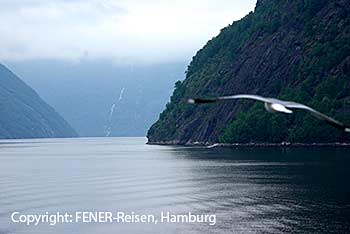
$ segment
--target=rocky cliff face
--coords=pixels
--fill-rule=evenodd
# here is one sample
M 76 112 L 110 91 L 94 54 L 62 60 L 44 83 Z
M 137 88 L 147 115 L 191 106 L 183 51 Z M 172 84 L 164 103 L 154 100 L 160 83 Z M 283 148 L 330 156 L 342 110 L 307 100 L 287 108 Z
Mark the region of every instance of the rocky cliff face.
M 34 90 L 33 90 L 23 82 L 14 74 L 4 66 L 0 64 L 0 139 L 21 138 L 37 138 L 60 137 L 73 137 L 77 136 L 76 132 L 69 125 L 55 110 L 43 101 Z
M 346 0 L 297 0 L 293 1 L 283 0 L 259 0 L 254 11 L 242 19 L 223 29 L 219 35 L 208 42 L 194 57 L 188 68 L 185 81 L 178 83 L 169 103 L 157 122 L 151 127 L 148 133 L 149 143 L 163 143 L 182 144 L 198 142 L 230 142 L 321 142 L 350 141 L 349 136 L 344 133 L 323 124 L 306 113 L 297 113 L 291 116 L 273 115 L 265 111 L 262 104 L 249 101 L 225 102 L 211 105 L 193 106 L 186 103 L 187 97 L 207 97 L 221 95 L 230 95 L 242 93 L 256 94 L 300 102 L 311 106 L 340 120 L 350 123 L 350 2 Z

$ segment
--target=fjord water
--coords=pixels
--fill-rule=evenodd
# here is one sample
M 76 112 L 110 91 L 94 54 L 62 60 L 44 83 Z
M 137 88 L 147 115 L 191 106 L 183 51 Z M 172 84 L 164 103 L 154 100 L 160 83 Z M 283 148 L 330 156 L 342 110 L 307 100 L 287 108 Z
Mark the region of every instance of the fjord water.
M 227 149 L 217 148 L 157 146 L 145 145 L 146 138 L 84 138 L 72 139 L 0 140 L 0 233 L 127 233 L 300 233 L 350 233 L 350 190 L 349 186 L 350 174 L 350 150 L 330 148 L 279 148 L 259 149 L 255 148 Z M 149 224 L 93 223 L 71 223 L 67 224 L 28 226 L 11 222 L 10 214 L 15 211 L 25 214 L 39 214 L 61 212 L 92 211 L 119 211 L 158 215 L 162 211 L 177 214 L 189 213 L 217 215 L 216 225 L 211 226 L 206 223 Z

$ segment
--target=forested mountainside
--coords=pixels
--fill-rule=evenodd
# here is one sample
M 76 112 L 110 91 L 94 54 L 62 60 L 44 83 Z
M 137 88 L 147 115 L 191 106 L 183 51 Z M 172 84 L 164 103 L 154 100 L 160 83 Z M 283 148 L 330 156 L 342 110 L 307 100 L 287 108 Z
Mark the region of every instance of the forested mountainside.
M 77 136 L 76 132 L 69 125 L 55 110 L 43 101 L 37 94 L 37 93 L 22 81 L 14 74 L 4 66 L 0 64 L 0 139 L 23 138 L 37 138 L 60 137 L 73 137 Z
M 309 114 L 298 111 L 294 115 L 272 114 L 265 111 L 262 104 L 247 100 L 232 101 L 196 106 L 185 103 L 188 97 L 213 97 L 219 95 L 230 95 L 243 93 L 256 94 L 304 103 L 350 125 L 350 0 L 258 0 L 255 10 L 242 19 L 221 30 L 220 34 L 211 40 L 196 54 L 188 67 L 185 81 L 176 83 L 176 88 L 166 108 L 160 115 L 159 119 L 148 131 L 148 143 L 189 144 L 197 142 L 204 143 L 222 142 L 226 143 L 269 142 L 339 142 L 350 141 L 350 135 L 323 123 Z

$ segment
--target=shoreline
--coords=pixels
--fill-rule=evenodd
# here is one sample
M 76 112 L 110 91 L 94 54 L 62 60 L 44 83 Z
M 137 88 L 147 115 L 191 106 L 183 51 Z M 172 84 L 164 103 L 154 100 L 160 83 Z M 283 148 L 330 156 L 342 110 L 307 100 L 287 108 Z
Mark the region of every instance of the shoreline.
M 222 147 L 227 148 L 235 148 L 239 147 L 258 148 L 281 147 L 335 147 L 350 148 L 350 142 L 344 142 L 322 143 L 292 143 L 288 142 L 274 143 L 221 143 L 199 142 L 186 142 L 186 143 L 175 141 L 161 141 L 157 142 L 147 142 L 146 144 L 150 145 L 171 146 L 200 146 L 210 148 Z

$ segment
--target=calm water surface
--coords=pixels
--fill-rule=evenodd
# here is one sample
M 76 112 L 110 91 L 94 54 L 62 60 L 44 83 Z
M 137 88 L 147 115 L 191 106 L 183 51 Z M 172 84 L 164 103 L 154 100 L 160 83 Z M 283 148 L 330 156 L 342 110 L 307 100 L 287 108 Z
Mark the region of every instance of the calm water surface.
M 211 149 L 191 147 L 145 146 L 146 138 L 89 138 L 80 139 L 0 140 L 0 234 L 11 233 L 39 234 L 44 233 L 121 233 L 125 234 L 132 233 L 275 233 L 350 233 L 350 149 Z M 214 227 L 204 223 L 160 224 L 111 224 L 81 223 L 29 226 L 12 223 L 10 217 L 13 211 L 40 214 L 47 212 L 104 211 L 131 211 L 147 214 L 158 214 L 162 211 L 178 214 L 190 212 L 216 214 L 217 222 Z

